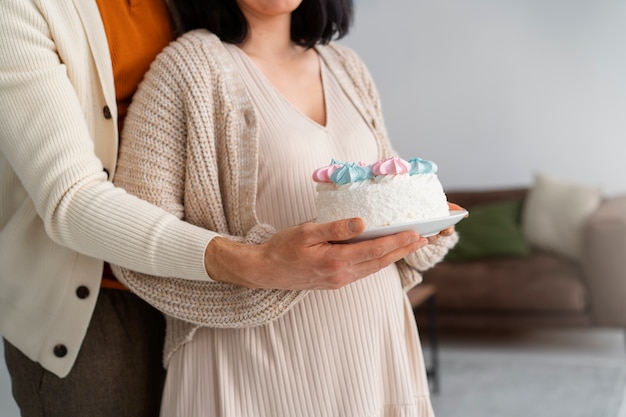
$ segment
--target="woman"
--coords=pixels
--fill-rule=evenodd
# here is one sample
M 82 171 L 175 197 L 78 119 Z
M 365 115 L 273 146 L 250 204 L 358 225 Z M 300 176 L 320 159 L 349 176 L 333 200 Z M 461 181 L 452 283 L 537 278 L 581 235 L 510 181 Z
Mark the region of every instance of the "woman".
M 118 132 L 129 100 L 154 57 L 173 39 L 173 27 L 165 1 L 91 0 L 4 0 L 0 2 L 0 327 L 13 393 L 23 416 L 152 416 L 158 413 L 164 375 L 161 360 L 164 326 L 162 315 L 119 284 L 104 266 L 108 261 L 155 276 L 174 276 L 195 282 L 210 281 L 206 266 L 213 255 L 207 253 L 208 244 L 217 233 L 189 224 L 160 208 L 128 194 L 112 184 L 118 151 Z M 382 252 L 327 243 L 359 235 L 363 225 L 344 221 L 307 229 L 310 244 L 305 253 L 292 250 L 302 246 L 299 227 L 275 235 L 266 245 L 281 262 L 279 270 L 247 277 L 246 286 L 290 288 L 338 287 L 363 277 L 415 249 L 416 243 L 406 245 L 410 235 L 385 242 Z M 361 254 L 358 265 L 338 265 L 337 259 L 353 259 Z M 293 269 L 313 271 L 313 264 L 320 267 L 308 275 L 291 273 Z M 277 273 L 285 279 L 272 280 Z
M 165 360 L 168 372 L 161 412 L 163 416 L 429 416 L 433 415 L 417 332 L 405 291 L 420 280 L 416 269 L 423 270 L 437 263 L 457 240 L 451 228 L 429 244 L 421 237 L 409 255 L 335 291 L 254 289 L 256 276 L 275 270 L 276 288 L 282 280 L 281 261 L 274 258 L 271 250 L 274 233 L 292 233 L 295 224 L 302 242 L 317 224 L 305 222 L 315 217 L 312 171 L 332 159 L 373 161 L 392 154 L 373 82 L 362 62 L 352 51 L 330 42 L 333 37 L 346 35 L 350 25 L 353 4 L 348 0 L 222 1 L 180 0 L 174 3 L 186 34 L 168 47 L 154 62 L 132 103 L 123 137 L 116 184 L 186 220 L 220 234 L 207 247 L 207 271 L 214 282 L 156 278 L 117 267 L 114 271 L 129 287 L 168 315 Z M 309 266 L 291 271 L 298 275 L 309 274 Z M 378 245 L 401 235 L 379 238 Z M 360 244 L 343 245 L 360 252 Z M 293 248 L 295 254 L 307 249 Z

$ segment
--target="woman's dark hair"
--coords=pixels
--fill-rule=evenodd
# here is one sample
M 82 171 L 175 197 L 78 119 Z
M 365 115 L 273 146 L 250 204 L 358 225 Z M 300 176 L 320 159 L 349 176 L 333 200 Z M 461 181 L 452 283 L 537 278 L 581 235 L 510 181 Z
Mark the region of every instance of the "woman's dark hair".
M 347 34 L 352 23 L 353 13 L 353 0 L 304 0 L 292 14 L 291 39 L 298 45 L 309 48 L 319 43 L 326 44 L 334 39 L 340 39 Z M 239 44 L 246 38 L 248 31 L 248 26 L 244 16 L 235 0 L 174 0 L 173 3 L 182 31 L 186 32 L 195 29 L 204 28 L 217 35 L 223 42 Z

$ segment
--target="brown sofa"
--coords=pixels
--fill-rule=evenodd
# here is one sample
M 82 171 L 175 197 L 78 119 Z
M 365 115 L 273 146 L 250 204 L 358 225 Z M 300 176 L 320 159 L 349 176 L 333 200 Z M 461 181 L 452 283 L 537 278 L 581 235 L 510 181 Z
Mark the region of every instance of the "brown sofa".
M 524 256 L 495 256 L 454 262 L 446 260 L 424 273 L 424 283 L 434 283 L 437 288 L 438 324 L 441 329 L 506 329 L 530 326 L 594 325 L 599 326 L 626 327 L 626 196 L 606 198 L 584 226 L 584 250 L 581 259 L 573 260 L 554 253 L 531 248 L 530 253 Z M 515 200 L 523 202 L 528 192 L 526 188 L 447 192 L 448 199 L 468 209 L 471 217 L 472 208 L 490 203 Z M 428 316 L 417 314 L 418 325 L 428 326 Z

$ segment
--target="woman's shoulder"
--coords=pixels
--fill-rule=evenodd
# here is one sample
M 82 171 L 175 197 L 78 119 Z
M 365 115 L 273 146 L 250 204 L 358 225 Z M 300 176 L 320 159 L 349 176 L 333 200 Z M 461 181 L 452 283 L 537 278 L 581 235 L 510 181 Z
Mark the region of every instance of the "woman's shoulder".
M 204 29 L 199 29 L 187 32 L 173 41 L 160 52 L 151 66 L 149 74 L 177 80 L 184 82 L 188 78 L 195 79 L 195 74 L 201 71 L 207 74 L 216 73 L 220 71 L 226 55 L 226 50 L 222 43 L 216 35 Z
M 215 46 L 222 45 L 220 39 L 213 33 L 205 29 L 195 29 L 185 33 L 181 35 L 175 40 L 171 43 L 174 45 L 186 46 L 193 45 L 200 45 Z
M 164 56 L 159 59 L 165 59 L 165 57 L 171 59 L 175 57 L 178 59 L 191 59 L 205 51 L 210 49 L 214 50 L 223 48 L 222 43 L 216 35 L 204 29 L 197 29 L 184 33 L 174 40 L 159 54 Z

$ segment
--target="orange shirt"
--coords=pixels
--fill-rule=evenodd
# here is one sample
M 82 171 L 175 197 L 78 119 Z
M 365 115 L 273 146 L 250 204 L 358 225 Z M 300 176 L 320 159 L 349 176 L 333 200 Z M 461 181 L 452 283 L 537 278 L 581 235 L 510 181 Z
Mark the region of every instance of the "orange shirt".
M 174 29 L 169 12 L 164 0 L 96 0 L 98 5 L 105 29 L 111 55 L 118 112 L 118 122 L 121 127 L 133 94 L 141 80 L 158 53 L 174 39 Z
M 102 19 L 106 34 L 111 56 L 118 113 L 118 126 L 121 131 L 128 107 L 135 92 L 145 73 L 156 56 L 174 37 L 174 29 L 165 0 L 96 0 Z M 102 287 L 118 289 L 127 289 L 124 285 L 117 281 L 110 268 L 109 264 L 105 262 L 103 274 Z

